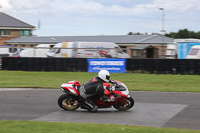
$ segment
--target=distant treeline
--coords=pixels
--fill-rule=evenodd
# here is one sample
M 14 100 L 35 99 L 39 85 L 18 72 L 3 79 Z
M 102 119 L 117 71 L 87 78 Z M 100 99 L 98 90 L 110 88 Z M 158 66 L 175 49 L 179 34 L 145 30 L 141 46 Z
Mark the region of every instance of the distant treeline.
M 176 39 L 185 38 L 183 39 L 188 38 L 193 38 L 200 39 L 200 31 L 198 32 L 190 31 L 187 29 L 183 29 L 181 30 L 177 31 L 179 32 L 174 32 L 166 33 L 165 36 L 170 37 Z M 148 33 L 142 33 L 138 32 L 134 33 L 133 32 L 129 32 L 128 35 L 148 35 Z M 152 35 L 158 34 L 160 33 L 152 33 Z
M 179 32 L 174 32 L 166 33 L 165 36 L 177 39 L 178 38 L 193 38 L 200 39 L 200 30 L 199 32 L 189 31 L 188 29 L 185 29 L 181 30 L 177 31 Z

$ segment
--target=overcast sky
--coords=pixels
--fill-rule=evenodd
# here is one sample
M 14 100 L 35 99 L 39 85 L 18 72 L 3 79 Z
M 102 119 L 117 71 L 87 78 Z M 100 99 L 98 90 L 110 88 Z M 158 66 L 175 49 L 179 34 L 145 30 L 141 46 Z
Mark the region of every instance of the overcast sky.
M 167 33 L 172 32 L 176 32 L 181 29 L 187 28 L 189 30 L 196 31 L 200 31 L 200 0 L 0 0 L 0 11 L 19 19 L 36 27 L 37 29 L 33 33 L 40 36 L 59 36 L 90 35 L 125 35 L 131 32 L 150 33 L 159 33 L 162 28 L 162 10 L 159 10 L 159 8 L 164 8 L 165 16 L 165 29 Z M 40 28 L 37 26 L 40 20 Z

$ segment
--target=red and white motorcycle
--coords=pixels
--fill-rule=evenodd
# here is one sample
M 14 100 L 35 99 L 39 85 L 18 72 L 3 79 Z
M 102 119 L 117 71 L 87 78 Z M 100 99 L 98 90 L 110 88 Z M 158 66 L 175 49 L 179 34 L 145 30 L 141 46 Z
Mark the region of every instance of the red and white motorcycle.
M 127 86 L 123 83 L 119 81 L 115 80 L 113 81 L 117 84 L 110 85 L 109 83 L 103 83 L 104 89 L 105 87 L 104 91 L 105 95 L 109 97 L 112 100 L 109 102 L 104 102 L 98 98 L 94 100 L 98 108 L 105 108 L 112 107 L 112 106 L 116 109 L 120 110 L 121 111 L 125 111 L 133 107 L 134 105 L 134 100 L 129 94 L 129 92 Z M 67 83 L 63 83 L 61 86 L 61 90 L 66 94 L 62 94 L 58 99 L 58 104 L 62 109 L 67 110 L 75 110 L 80 107 L 82 102 L 83 102 L 83 98 L 80 95 L 78 90 L 80 86 L 80 83 L 77 81 L 70 81 Z

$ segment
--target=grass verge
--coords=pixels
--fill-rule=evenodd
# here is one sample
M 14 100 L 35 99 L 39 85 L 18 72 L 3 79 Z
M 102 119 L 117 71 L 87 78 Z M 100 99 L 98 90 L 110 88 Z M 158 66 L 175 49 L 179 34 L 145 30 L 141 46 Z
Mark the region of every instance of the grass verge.
M 73 123 L 48 122 L 28 121 L 0 121 L 0 133 L 103 133 L 101 132 L 108 133 L 200 133 L 200 130 L 179 129 L 169 128 L 163 128 L 147 127 L 131 126 L 123 125 L 103 124 L 91 124 L 85 123 L 87 124 Z
M 143 91 L 160 91 L 181 92 L 200 92 L 199 85 L 200 87 L 200 79 L 199 75 L 179 75 L 149 74 L 145 74 L 123 73 L 125 74 L 119 73 L 111 73 L 111 79 L 115 79 L 124 82 L 130 90 Z M 32 88 L 60 88 L 61 83 L 67 82 L 72 80 L 76 80 L 80 82 L 82 84 L 88 81 L 93 77 L 97 75 L 97 73 L 79 72 L 37 72 L 15 71 L 0 71 L 0 88 L 4 87 L 9 88 L 9 87 L 14 88 L 18 87 L 23 88 L 23 87 L 28 88 L 28 87 Z

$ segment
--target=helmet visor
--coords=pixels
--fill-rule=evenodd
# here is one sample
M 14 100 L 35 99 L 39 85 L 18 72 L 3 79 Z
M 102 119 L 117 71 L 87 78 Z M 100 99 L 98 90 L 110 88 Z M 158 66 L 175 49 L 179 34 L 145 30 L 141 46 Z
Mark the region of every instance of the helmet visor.
M 106 75 L 106 79 L 109 80 L 110 80 L 110 76 Z

